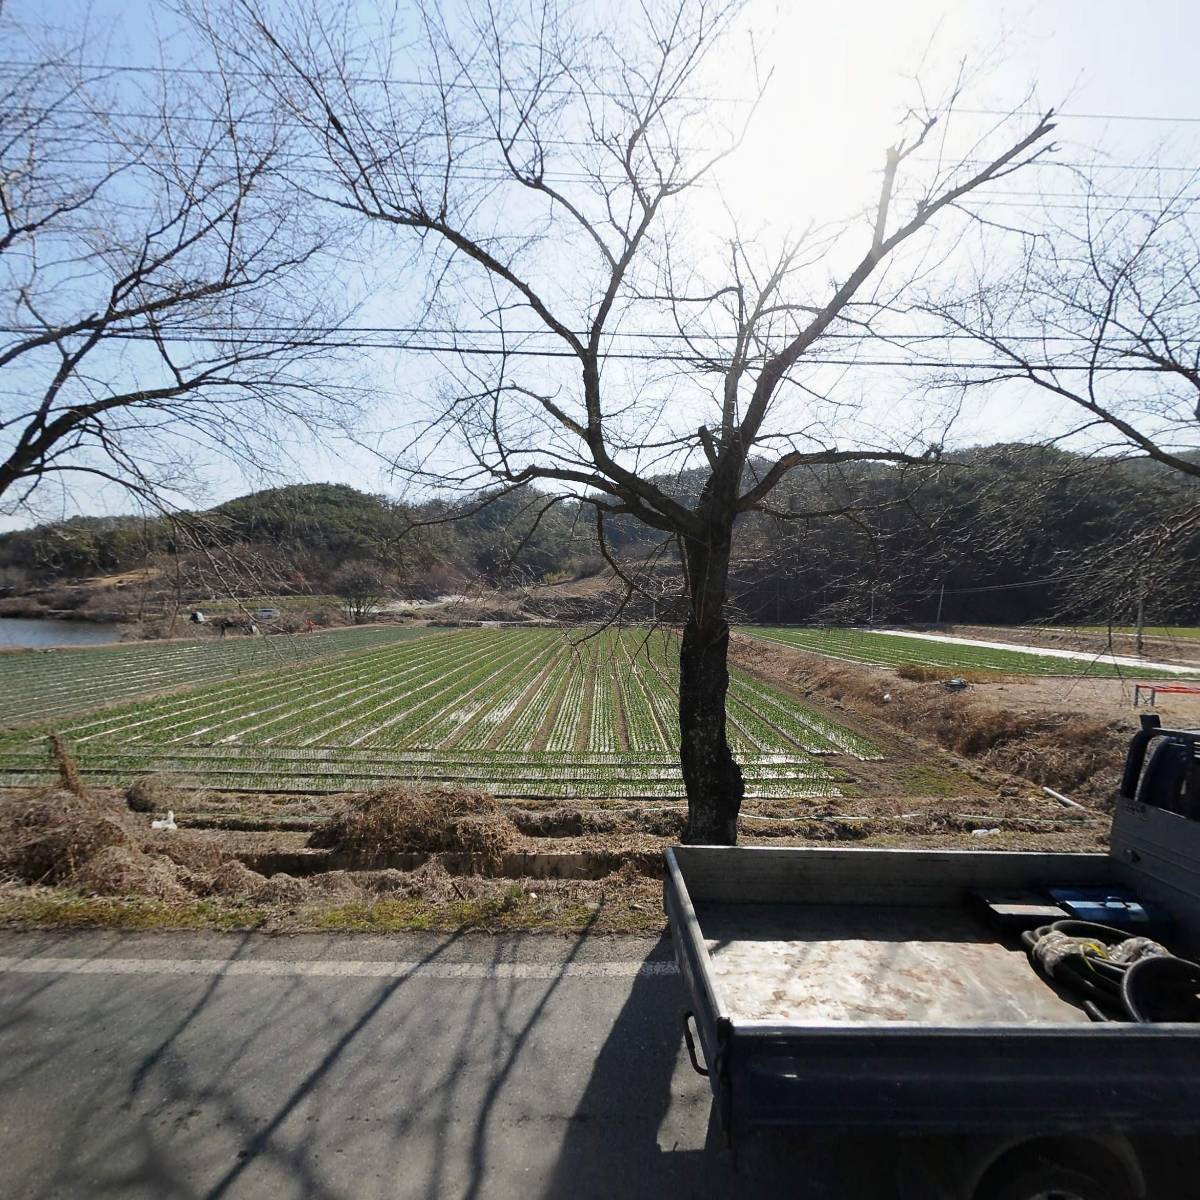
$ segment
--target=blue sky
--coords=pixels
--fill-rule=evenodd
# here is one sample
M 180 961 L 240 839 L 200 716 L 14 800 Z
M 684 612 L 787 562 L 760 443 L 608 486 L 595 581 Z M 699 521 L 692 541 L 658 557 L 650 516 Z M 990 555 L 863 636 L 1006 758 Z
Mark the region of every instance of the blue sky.
M 797 224 L 851 214 L 873 197 L 883 150 L 893 136 L 897 115 L 912 98 L 911 75 L 920 69 L 923 79 L 946 80 L 960 58 L 987 66 L 972 96 L 976 107 L 1006 110 L 1032 96 L 1031 105 L 1063 109 L 1057 136 L 1062 161 L 1090 160 L 1097 152 L 1118 165 L 1156 160 L 1186 169 L 1200 164 L 1200 104 L 1196 103 L 1193 49 L 1200 41 L 1200 5 L 1156 0 L 1135 5 L 1109 0 L 1010 5 L 987 3 L 887 3 L 799 4 L 760 0 L 751 13 L 760 65 L 775 70 L 765 102 L 741 153 L 697 200 L 695 226 L 717 238 L 729 216 L 766 243 Z M 211 503 L 279 479 L 343 481 L 368 490 L 395 491 L 398 486 L 375 455 L 348 440 L 297 436 L 274 478 L 250 478 L 217 456 L 205 459 L 206 497 Z M 114 64 L 153 63 L 160 37 L 178 61 L 193 53 L 170 13 L 153 2 L 56 3 L 50 18 L 67 29 L 86 22 L 97 59 Z M 382 430 L 393 428 L 444 379 L 444 365 L 430 355 L 383 352 L 356 358 L 352 368 L 369 382 L 377 400 L 364 420 L 362 443 L 385 446 Z M 383 238 L 363 242 L 370 252 L 346 263 L 342 283 L 349 293 L 365 297 L 361 324 L 401 324 L 420 317 L 420 287 L 405 275 L 406 247 Z M 968 405 L 955 430 L 960 441 L 980 441 L 1043 434 L 1056 418 L 1038 398 L 1008 392 L 1003 403 Z M 83 486 L 44 498 L 42 517 L 125 510 L 130 506 L 122 494 Z M 752 90 L 748 37 L 742 36 L 711 71 L 706 87 L 715 94 L 744 97 Z M 1026 198 L 1015 191 L 1064 193 L 1058 203 L 1070 205 L 1070 175 L 1048 166 L 1034 170 L 1010 194 L 991 198 L 1007 215 L 1022 215 Z M 48 18 L 43 5 L 17 2 L 13 11 L 33 25 Z M 1122 165 L 1102 176 L 1118 193 L 1137 176 Z M 28 523 L 22 514 L 0 528 Z

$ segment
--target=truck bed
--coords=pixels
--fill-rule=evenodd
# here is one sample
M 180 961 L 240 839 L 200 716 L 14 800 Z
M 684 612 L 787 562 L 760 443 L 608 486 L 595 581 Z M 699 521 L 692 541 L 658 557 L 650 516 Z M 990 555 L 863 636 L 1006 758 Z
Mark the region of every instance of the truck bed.
M 1200 1105 L 1200 1025 L 1094 1023 L 1036 973 L 1022 951 L 994 934 L 969 902 L 972 890 L 1036 890 L 1055 885 L 1143 884 L 1180 919 L 1180 933 L 1195 932 L 1175 898 L 1194 894 L 1191 878 L 1159 858 L 1152 840 L 1140 834 L 1126 864 L 1111 855 L 800 848 L 676 847 L 668 851 L 664 898 L 683 984 L 720 1119 L 728 1133 L 760 1126 L 884 1126 L 894 1129 L 1069 1131 L 1098 1126 L 1170 1130 L 1191 1128 Z M 1169 830 L 1178 857 L 1181 830 Z
M 698 904 L 696 912 L 711 961 L 714 981 L 731 1019 L 806 1024 L 833 1022 L 922 1022 L 943 1025 L 998 1025 L 1089 1021 L 1081 1009 L 1060 998 L 1031 968 L 1024 953 L 1001 945 L 978 918 L 958 907 L 921 907 L 737 904 Z

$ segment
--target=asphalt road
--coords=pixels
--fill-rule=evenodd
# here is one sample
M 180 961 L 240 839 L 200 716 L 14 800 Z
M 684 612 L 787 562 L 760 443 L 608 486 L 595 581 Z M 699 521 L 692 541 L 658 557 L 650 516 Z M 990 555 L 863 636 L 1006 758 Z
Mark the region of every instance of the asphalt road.
M 743 1196 L 866 1197 L 891 1195 L 888 1157 L 825 1139 L 754 1144 L 736 1162 L 709 1130 L 709 1092 L 682 1050 L 678 1019 L 684 997 L 667 942 L 627 937 L 263 937 L 251 935 L 14 934 L 0 932 L 0 1195 L 10 1200 L 97 1197 L 365 1200 L 376 1197 L 678 1197 Z
M 24 934 L 0 931 L 0 1197 L 4 1200 L 89 1200 L 93 1198 L 313 1200 L 567 1198 L 788 1197 L 792 1200 L 888 1200 L 897 1196 L 897 1175 L 910 1179 L 903 1196 L 935 1200 L 923 1176 L 940 1143 L 888 1137 L 759 1135 L 739 1143 L 737 1164 L 709 1124 L 709 1087 L 689 1066 L 678 1030 L 684 997 L 667 942 L 630 937 L 333 936 Z M 1150 1157 L 1181 1177 L 1169 1196 L 1192 1197 L 1200 1168 L 1191 1138 L 1152 1149 Z

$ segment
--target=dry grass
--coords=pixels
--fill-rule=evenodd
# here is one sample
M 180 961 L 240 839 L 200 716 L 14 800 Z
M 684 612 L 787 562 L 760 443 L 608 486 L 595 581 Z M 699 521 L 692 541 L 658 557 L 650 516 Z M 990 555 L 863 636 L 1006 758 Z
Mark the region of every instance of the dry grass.
M 171 776 L 161 773 L 153 773 L 140 776 L 131 783 L 125 794 L 127 804 L 133 811 L 143 813 L 155 813 L 182 806 L 180 799 L 183 794 Z
M 403 786 L 349 797 L 342 810 L 311 837 L 310 845 L 335 849 L 349 863 L 359 867 L 385 866 L 393 855 L 410 851 L 431 853 L 448 852 L 473 854 L 483 870 L 498 865 L 505 854 L 513 852 L 519 844 L 519 832 L 490 794 L 462 789 L 439 789 L 423 792 Z
M 128 845 L 111 845 L 100 851 L 75 871 L 71 879 L 73 886 L 86 893 L 110 896 L 146 896 L 165 901 L 178 902 L 192 899 L 192 894 L 181 881 L 179 867 L 165 855 L 149 854 Z
M 972 690 L 949 691 L 941 679 L 918 681 L 885 669 L 841 663 L 787 649 L 746 644 L 747 638 L 735 640 L 738 654 L 757 669 L 800 688 L 805 695 L 828 700 L 993 769 L 1071 792 L 1078 797 L 1109 803 L 1116 785 L 1132 728 L 1116 719 L 1100 720 L 1084 712 L 1047 708 L 1032 712 L 1007 707 Z M 924 670 L 909 673 L 924 676 Z
M 0 873 L 28 883 L 57 883 L 69 880 L 94 857 L 109 847 L 130 847 L 135 840 L 128 815 L 110 801 L 90 797 L 59 788 L 44 788 L 0 798 Z
M 894 667 L 896 675 L 902 679 L 914 682 L 946 682 L 952 679 L 959 679 L 969 683 L 994 680 L 996 676 L 994 672 L 959 670 L 922 663 L 900 663 Z

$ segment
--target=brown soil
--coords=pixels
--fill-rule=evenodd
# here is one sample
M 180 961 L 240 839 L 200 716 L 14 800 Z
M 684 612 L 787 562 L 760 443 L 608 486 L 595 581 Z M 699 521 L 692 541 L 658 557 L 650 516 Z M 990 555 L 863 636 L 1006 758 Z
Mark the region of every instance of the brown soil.
M 1136 727 L 1139 711 L 1157 713 L 1165 725 L 1190 727 L 1200 725 L 1200 695 L 1160 694 L 1153 709 L 1144 702 L 1138 710 L 1132 706 L 1132 684 L 1118 679 L 1009 678 L 973 685 L 972 694 L 1017 713 L 1035 716 L 1050 709 L 1089 715 L 1099 720 L 1125 723 L 1132 730 Z
M 734 655 L 740 664 L 795 689 L 808 700 L 829 702 L 842 722 L 851 726 L 850 713 L 857 717 L 870 737 L 869 727 L 900 729 L 910 738 L 951 752 L 963 765 L 983 779 L 1019 781 L 1053 787 L 1076 799 L 1106 809 L 1114 792 L 1130 737 L 1137 729 L 1138 711 L 1132 708 L 1132 687 L 1119 680 L 1080 680 L 1012 677 L 972 682 L 966 690 L 950 691 L 942 680 L 912 681 L 887 668 L 836 662 L 800 651 L 735 637 Z M 1167 723 L 1200 723 L 1200 697 L 1163 695 L 1157 710 Z

